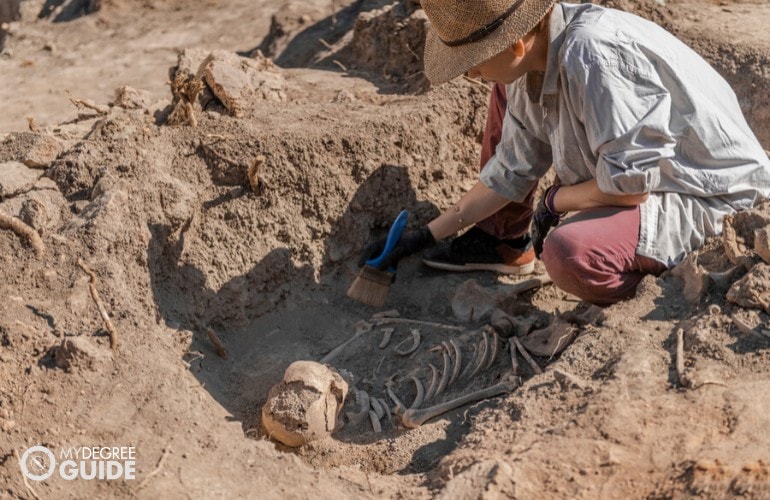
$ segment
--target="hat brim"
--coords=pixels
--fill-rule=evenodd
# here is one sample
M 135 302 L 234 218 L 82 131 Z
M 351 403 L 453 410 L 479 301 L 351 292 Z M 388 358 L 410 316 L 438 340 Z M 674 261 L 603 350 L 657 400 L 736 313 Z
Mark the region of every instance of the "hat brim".
M 490 35 L 481 40 L 463 45 L 452 47 L 447 46 L 439 37 L 434 29 L 430 27 L 426 35 L 424 55 L 424 69 L 427 77 L 433 85 L 438 85 L 451 80 L 465 73 L 477 65 L 491 58 L 505 50 L 537 26 L 553 4 L 555 0 L 529 0 L 524 3 Z

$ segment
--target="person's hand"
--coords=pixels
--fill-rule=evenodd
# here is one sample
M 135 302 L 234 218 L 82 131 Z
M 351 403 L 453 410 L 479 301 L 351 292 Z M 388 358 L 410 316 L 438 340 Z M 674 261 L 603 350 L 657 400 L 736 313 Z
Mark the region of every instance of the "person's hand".
M 399 260 L 435 244 L 436 240 L 426 225 L 420 230 L 405 231 L 401 236 L 396 245 L 390 253 L 383 261 L 379 268 L 383 270 L 396 267 Z M 363 255 L 358 263 L 359 267 L 365 266 L 366 261 L 379 257 L 385 246 L 387 238 L 383 238 L 368 245 L 364 250 Z
M 560 186 L 554 185 L 547 189 L 543 196 L 540 200 L 534 212 L 531 232 L 534 250 L 537 258 L 539 259 L 543 249 L 544 240 L 551 228 L 558 225 L 564 213 L 558 213 L 553 208 L 553 199 Z

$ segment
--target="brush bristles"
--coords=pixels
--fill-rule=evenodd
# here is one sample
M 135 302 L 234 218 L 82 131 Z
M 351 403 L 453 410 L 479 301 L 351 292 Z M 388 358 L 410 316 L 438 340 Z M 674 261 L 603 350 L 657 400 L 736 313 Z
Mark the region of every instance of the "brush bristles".
M 383 305 L 387 297 L 392 279 L 391 274 L 385 271 L 381 271 L 370 266 L 365 266 L 359 273 L 352 283 L 347 292 L 347 296 L 352 299 L 363 303 L 373 307 L 379 307 Z

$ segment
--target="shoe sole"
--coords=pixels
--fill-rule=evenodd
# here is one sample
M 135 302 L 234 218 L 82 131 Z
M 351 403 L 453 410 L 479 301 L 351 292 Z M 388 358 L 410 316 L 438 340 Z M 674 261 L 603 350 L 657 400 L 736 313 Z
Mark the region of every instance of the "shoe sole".
M 519 266 L 511 266 L 503 264 L 482 263 L 472 264 L 454 264 L 423 259 L 423 263 L 429 267 L 441 270 L 455 272 L 491 271 L 496 272 L 501 274 L 516 275 L 530 274 L 534 271 L 535 265 L 534 261 L 530 263 Z

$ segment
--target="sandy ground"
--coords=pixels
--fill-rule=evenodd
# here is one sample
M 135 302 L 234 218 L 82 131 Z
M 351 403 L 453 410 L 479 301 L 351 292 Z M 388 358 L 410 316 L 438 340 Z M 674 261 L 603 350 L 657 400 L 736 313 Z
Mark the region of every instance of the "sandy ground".
M 424 20 L 412 2 L 388 2 L 104 1 L 98 11 L 63 23 L 37 18 L 44 1 L 21 1 L 21 20 L 10 23 L 0 64 L 4 110 L 0 117 L 0 211 L 27 223 L 41 239 L 3 229 L 0 236 L 0 498 L 146 497 L 151 498 L 211 497 L 680 498 L 768 497 L 770 486 L 767 390 L 770 379 L 770 272 L 767 242 L 770 208 L 767 204 L 732 221 L 726 238 L 717 238 L 675 271 L 644 281 L 636 298 L 598 312 L 550 285 L 514 295 L 515 280 L 482 274 L 449 275 L 428 270 L 416 258 L 403 262 L 383 308 L 373 309 L 345 298 L 361 246 L 384 231 L 401 208 L 410 210 L 410 225 L 417 228 L 457 198 L 474 180 L 488 88 L 464 79 L 427 92 L 418 67 Z M 765 2 L 612 0 L 604 3 L 657 20 L 700 52 L 730 81 L 759 140 L 770 150 L 769 6 Z M 269 392 L 293 360 L 320 360 L 351 338 L 327 363 L 345 376 L 351 388 L 333 436 L 293 449 L 272 442 L 261 427 L 261 411 Z M 368 416 L 357 419 L 360 392 L 387 401 L 386 380 L 407 405 L 418 396 L 416 379 L 428 387 L 433 368 L 444 375 L 444 345 L 462 352 L 461 371 L 432 405 L 520 376 L 521 387 L 503 396 L 461 407 L 411 430 L 384 416 L 376 433 Z M 23 480 L 18 459 L 34 444 L 56 453 L 78 446 L 135 447 L 136 480 Z M 565 350 L 553 356 L 535 356 L 536 368 L 519 355 L 512 371 L 509 336 L 535 349 L 541 336 Z M 191 75 L 213 50 L 205 85 L 190 98 Z M 401 355 L 418 329 L 421 342 L 415 351 Z M 504 314 L 515 328 L 488 329 Z M 107 326 L 93 297 L 92 285 L 111 321 Z M 227 356 L 218 356 L 208 331 L 220 339 Z M 237 85 L 239 96 L 217 88 L 216 82 Z M 115 89 L 128 85 L 141 91 L 116 97 Z M 497 355 L 475 371 L 484 351 Z M 380 346 L 387 328 L 392 328 L 390 344 Z

